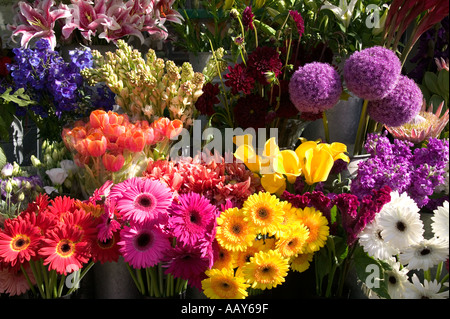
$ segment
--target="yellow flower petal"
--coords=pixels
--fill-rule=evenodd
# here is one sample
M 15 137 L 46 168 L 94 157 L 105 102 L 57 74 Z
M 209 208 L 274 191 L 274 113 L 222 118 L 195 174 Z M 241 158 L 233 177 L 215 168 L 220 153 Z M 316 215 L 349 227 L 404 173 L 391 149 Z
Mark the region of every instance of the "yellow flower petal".
M 275 173 L 273 174 L 264 174 L 261 179 L 261 184 L 266 191 L 272 194 L 275 194 L 279 196 L 283 193 L 286 188 L 286 180 L 284 176 L 281 174 Z

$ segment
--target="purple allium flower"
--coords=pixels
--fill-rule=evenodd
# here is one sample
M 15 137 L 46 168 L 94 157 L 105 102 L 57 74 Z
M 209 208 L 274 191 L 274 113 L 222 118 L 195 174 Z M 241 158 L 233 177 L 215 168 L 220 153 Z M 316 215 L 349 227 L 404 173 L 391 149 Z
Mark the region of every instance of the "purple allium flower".
M 414 81 L 405 76 L 401 75 L 394 89 L 389 92 L 383 99 L 377 100 L 373 100 L 368 103 L 368 113 L 372 119 L 378 122 L 389 126 L 396 127 L 408 122 L 414 118 L 420 111 L 423 103 L 423 96 L 421 90 Z
M 342 85 L 339 74 L 337 72 L 332 66 L 326 63 L 314 62 L 300 67 L 292 76 L 289 85 L 289 89 L 290 97 L 292 102 L 300 112 L 304 112 L 319 113 L 331 108 L 338 102 L 342 92 Z
M 396 85 L 401 72 L 401 63 L 395 52 L 380 46 L 375 46 L 353 53 L 346 61 L 344 67 L 343 74 L 346 85 L 349 90 L 362 99 L 371 100 L 376 100 L 381 99 L 387 95 Z

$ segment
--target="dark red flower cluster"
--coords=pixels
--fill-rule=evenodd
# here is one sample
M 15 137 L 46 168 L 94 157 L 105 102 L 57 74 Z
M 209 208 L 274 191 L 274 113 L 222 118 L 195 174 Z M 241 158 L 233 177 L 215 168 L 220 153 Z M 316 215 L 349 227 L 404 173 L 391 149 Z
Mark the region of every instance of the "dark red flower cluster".
M 266 125 L 266 116 L 269 110 L 269 102 L 257 94 L 251 94 L 246 96 L 239 99 L 233 109 L 235 121 L 238 126 L 244 129 L 249 128 L 253 128 L 256 130 L 259 128 L 264 128 Z
M 247 31 L 248 29 L 252 30 L 254 29 L 253 23 L 253 19 L 254 15 L 252 12 L 252 8 L 248 6 L 248 7 L 245 8 L 242 15 L 242 23 Z
M 220 92 L 219 85 L 209 82 L 203 86 L 203 93 L 197 100 L 195 104 L 196 109 L 202 114 L 206 115 L 211 116 L 215 113 L 214 106 L 220 102 L 218 96 Z
M 274 48 L 266 46 L 261 46 L 257 48 L 249 55 L 247 63 L 250 74 L 263 85 L 269 84 L 266 73 L 269 72 L 273 72 L 274 76 L 278 77 L 281 74 L 282 64 L 279 54 Z

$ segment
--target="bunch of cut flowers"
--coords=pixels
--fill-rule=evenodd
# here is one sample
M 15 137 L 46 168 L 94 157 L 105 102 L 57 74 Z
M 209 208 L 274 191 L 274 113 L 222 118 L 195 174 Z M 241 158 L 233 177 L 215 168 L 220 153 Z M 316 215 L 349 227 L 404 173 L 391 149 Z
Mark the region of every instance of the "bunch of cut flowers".
M 212 268 L 206 271 L 207 278 L 202 281 L 202 287 L 206 297 L 214 299 L 243 299 L 250 295 L 276 287 L 284 282 L 290 269 L 294 271 L 302 272 L 308 269 L 315 253 L 325 245 L 329 232 L 328 220 L 321 212 L 312 207 L 297 208 L 287 201 L 283 201 L 267 192 L 259 192 L 248 197 L 241 207 L 230 205 L 225 206 L 217 219 L 216 238 L 218 243 L 219 257 L 214 263 Z
M 17 216 L 6 220 L 0 232 L 0 292 L 15 296 L 30 291 L 34 297 L 44 299 L 59 298 L 67 295 L 69 296 L 79 288 L 80 282 L 96 261 L 104 259 L 106 252 L 98 246 L 97 237 L 99 219 L 83 209 L 79 200 L 64 196 L 60 196 L 50 199 L 46 194 L 40 194 L 28 207 Z
M 201 290 L 201 281 L 204 277 L 205 271 L 211 267 L 217 255 L 215 236 L 217 209 L 206 197 L 193 192 L 180 194 L 175 198 L 172 190 L 165 184 L 158 180 L 142 177 L 132 177 L 122 182 L 114 184 L 110 182 L 105 183 L 89 200 L 84 202 L 88 210 L 99 212 L 101 220 L 98 237 L 99 241 L 117 247 L 119 253 L 123 258 L 139 291 L 143 296 L 156 297 L 183 297 L 188 286 L 195 287 Z
M 110 180 L 116 183 L 123 181 L 128 178 L 141 175 L 145 169 L 150 158 L 155 159 L 164 158 L 168 153 L 172 141 L 181 131 L 183 125 L 181 121 L 162 117 L 151 123 L 144 121 L 131 122 L 126 114 L 121 114 L 111 111 L 96 110 L 91 113 L 88 121 L 76 121 L 72 127 L 64 129 L 62 133 L 63 140 L 67 148 L 72 152 L 75 163 L 82 169 L 79 173 L 85 197 L 93 193 L 95 189 L 100 188 L 106 181 Z
M 21 47 L 27 47 L 32 40 L 43 38 L 50 42 L 52 49 L 56 47 L 58 41 L 65 43 L 74 41 L 88 45 L 102 40 L 109 43 L 132 36 L 136 37 L 144 44 L 146 34 L 155 39 L 167 39 L 168 32 L 164 22 L 169 21 L 176 23 L 181 23 L 182 16 L 172 8 L 173 0 L 162 0 L 158 1 L 144 0 L 107 0 L 81 1 L 71 0 L 69 6 L 58 1 L 50 0 L 39 0 L 32 3 L 25 1 L 19 1 L 13 24 L 8 25 L 13 37 L 21 36 Z M 57 35 L 62 35 L 58 40 Z

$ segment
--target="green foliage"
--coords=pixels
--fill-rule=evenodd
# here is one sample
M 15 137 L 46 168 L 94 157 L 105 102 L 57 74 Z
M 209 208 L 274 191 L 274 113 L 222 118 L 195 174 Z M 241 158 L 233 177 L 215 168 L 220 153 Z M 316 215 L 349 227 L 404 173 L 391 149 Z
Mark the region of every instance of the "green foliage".
M 35 103 L 24 92 L 23 88 L 18 89 L 18 90 L 11 94 L 12 89 L 8 88 L 4 93 L 0 94 L 1 99 L 0 102 L 0 140 L 9 141 L 9 133 L 12 121 L 14 120 L 14 116 L 16 109 L 16 104 L 20 107 L 24 107 Z
M 449 71 L 443 69 L 436 73 L 428 71 L 425 73 L 421 84 L 419 85 L 421 89 L 425 99 L 428 105 L 433 104 L 434 112 L 443 101 L 444 103 L 443 113 L 448 108 L 449 96 Z

